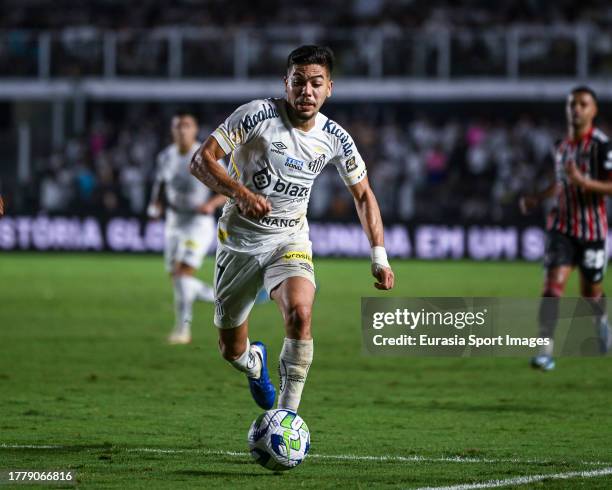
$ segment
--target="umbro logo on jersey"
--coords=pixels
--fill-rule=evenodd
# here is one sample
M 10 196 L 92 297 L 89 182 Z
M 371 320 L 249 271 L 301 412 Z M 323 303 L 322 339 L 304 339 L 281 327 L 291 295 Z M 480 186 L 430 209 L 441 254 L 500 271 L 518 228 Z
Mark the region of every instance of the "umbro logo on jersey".
M 273 142 L 272 145 L 271 151 L 280 155 L 285 155 L 284 150 L 286 150 L 287 146 L 281 142 Z

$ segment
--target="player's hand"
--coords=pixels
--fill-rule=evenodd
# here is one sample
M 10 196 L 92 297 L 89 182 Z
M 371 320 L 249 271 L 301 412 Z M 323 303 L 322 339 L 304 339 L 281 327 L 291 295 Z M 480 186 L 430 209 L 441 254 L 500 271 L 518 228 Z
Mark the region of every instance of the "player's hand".
M 262 195 L 254 193 L 245 188 L 245 190 L 236 197 L 237 204 L 242 214 L 248 217 L 258 219 L 263 217 L 271 211 L 271 205 L 267 199 Z
M 374 285 L 376 289 L 383 290 L 391 290 L 394 286 L 394 274 L 391 268 L 382 266 L 378 264 L 372 264 L 372 275 L 378 280 Z
M 532 210 L 538 206 L 539 200 L 534 196 L 527 195 L 523 196 L 519 199 L 519 206 L 521 213 L 525 215 L 529 214 Z
M 579 187 L 583 187 L 587 179 L 580 171 L 577 167 L 575 163 L 570 161 L 565 168 L 567 176 L 571 183 Z
M 204 203 L 197 208 L 197 211 L 199 214 L 210 215 L 214 214 L 215 210 L 215 206 L 210 204 L 211 203 Z
M 2 196 L 0 196 L 0 217 L 4 215 L 4 202 Z
M 147 210 L 147 216 L 151 219 L 156 220 L 160 218 L 162 214 L 163 210 L 162 206 L 158 203 L 152 203 L 148 205 Z

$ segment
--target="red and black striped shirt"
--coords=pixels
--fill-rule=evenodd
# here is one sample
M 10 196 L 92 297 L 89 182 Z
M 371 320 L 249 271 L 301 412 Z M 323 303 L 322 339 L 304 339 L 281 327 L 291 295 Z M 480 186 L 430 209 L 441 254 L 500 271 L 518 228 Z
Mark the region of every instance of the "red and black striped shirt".
M 601 241 L 606 239 L 608 228 L 606 206 L 606 195 L 586 192 L 573 184 L 567 179 L 566 166 L 573 161 L 579 170 L 592 179 L 601 180 L 612 180 L 612 153 L 607 136 L 597 128 L 592 128 L 579 142 L 566 139 L 556 145 L 554 153 L 554 160 L 557 186 L 556 203 L 549 216 L 547 229 L 554 230 L 585 241 Z

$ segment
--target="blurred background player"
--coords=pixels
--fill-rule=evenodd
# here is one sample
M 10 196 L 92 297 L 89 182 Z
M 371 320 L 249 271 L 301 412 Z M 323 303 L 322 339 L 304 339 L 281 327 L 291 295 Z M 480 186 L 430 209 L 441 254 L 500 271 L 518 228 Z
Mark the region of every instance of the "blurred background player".
M 174 287 L 175 325 L 167 340 L 171 344 L 185 344 L 191 342 L 191 330 L 193 303 L 197 300 L 212 302 L 214 299 L 213 288 L 194 277 L 195 271 L 200 268 L 204 257 L 215 237 L 214 211 L 227 200 L 224 196 L 213 194 L 189 173 L 189 162 L 201 144 L 197 140 L 198 125 L 194 115 L 187 113 L 179 113 L 172 118 L 171 129 L 173 142 L 159 154 L 157 161 L 157 170 L 147 214 L 151 218 L 156 219 L 161 217 L 165 206 L 166 212 L 164 257 L 166 268 L 171 275 Z
M 222 356 L 236 368 L 247 375 L 252 396 L 261 408 L 271 409 L 275 400 L 275 389 L 268 376 L 266 346 L 260 342 L 249 343 L 248 334 L 248 318 L 262 284 L 280 309 L 285 325 L 285 337 L 279 360 L 280 381 L 278 407 L 297 412 L 303 388 L 313 357 L 313 342 L 311 332 L 311 317 L 315 291 L 315 279 L 306 213 L 313 183 L 326 165 L 333 165 L 352 194 L 359 219 L 372 247 L 372 273 L 376 278 L 375 287 L 386 290 L 393 288 L 394 279 L 384 247 L 383 226 L 378 204 L 369 184 L 365 164 L 349 134 L 338 124 L 318 111 L 332 92 L 333 55 L 330 49 L 317 46 L 303 46 L 291 52 L 288 58 L 285 85 L 286 98 L 254 100 L 240 107 L 216 129 L 196 154 L 192 162 L 192 172 L 207 186 L 230 197 L 218 225 L 219 245 L 217 250 L 215 274 L 215 323 L 219 330 L 219 343 Z M 217 161 L 230 154 L 231 164 L 227 171 Z
M 558 316 L 558 300 L 563 294 L 572 269 L 578 265 L 580 272 L 580 294 L 591 301 L 596 313 L 596 324 L 602 352 L 607 352 L 611 342 L 602 283 L 607 264 L 607 253 L 606 242 L 608 230 L 606 207 L 606 196 L 612 194 L 612 155 L 608 137 L 592 124 L 598 112 L 596 92 L 586 86 L 580 86 L 573 89 L 567 98 L 566 108 L 567 130 L 566 138 L 557 144 L 554 151 L 555 180 L 541 192 L 522 197 L 519 204 L 523 213 L 527 213 L 547 198 L 554 197 L 555 203 L 548 217 L 547 224 L 548 235 L 544 263 L 546 272 L 539 317 L 539 337 L 549 339 L 549 344 L 541 347 L 539 354 L 531 360 L 532 367 L 550 371 L 556 366 L 553 357 L 553 338 Z

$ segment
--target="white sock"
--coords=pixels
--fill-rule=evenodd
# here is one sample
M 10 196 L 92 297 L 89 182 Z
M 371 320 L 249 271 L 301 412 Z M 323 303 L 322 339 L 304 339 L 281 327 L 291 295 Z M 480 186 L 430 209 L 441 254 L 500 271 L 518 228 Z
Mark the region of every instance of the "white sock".
M 193 279 L 189 276 L 179 275 L 173 279 L 174 285 L 175 322 L 175 327 L 179 330 L 185 332 L 189 332 L 191 328 L 193 304 L 195 297 L 195 293 L 194 289 L 191 285 L 190 279 Z
M 280 382 L 279 389 L 278 408 L 284 408 L 297 412 L 300 402 L 303 389 L 306 379 L 313 357 L 313 340 L 300 340 L 285 338 L 282 350 L 280 355 L 279 370 Z
M 260 358 L 253 350 L 257 348 L 251 345 L 249 339 L 247 338 L 245 351 L 243 353 L 240 357 L 230 362 L 235 368 L 244 373 L 249 377 L 256 379 L 260 377 L 262 365 Z
M 538 353 L 538 355 L 540 355 L 552 357 L 554 348 L 554 342 L 552 338 L 548 338 L 549 342 L 548 345 L 543 345 L 539 346 Z
M 200 280 L 194 277 L 190 277 L 190 287 L 193 288 L 196 300 L 208 302 L 214 302 L 214 291 L 212 287 L 206 284 Z

